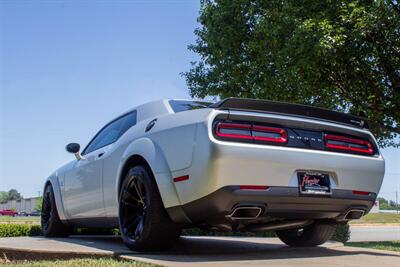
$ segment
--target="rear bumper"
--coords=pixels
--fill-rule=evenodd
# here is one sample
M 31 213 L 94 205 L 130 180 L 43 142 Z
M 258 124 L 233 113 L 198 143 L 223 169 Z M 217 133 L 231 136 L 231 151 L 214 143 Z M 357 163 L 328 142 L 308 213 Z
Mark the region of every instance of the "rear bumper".
M 226 186 L 202 198 L 184 205 L 167 209 L 168 212 L 174 221 L 182 223 L 203 223 L 212 225 L 225 222 L 234 209 L 239 206 L 250 206 L 261 207 L 262 211 L 257 220 L 270 219 L 328 219 L 343 220 L 348 211 L 355 209 L 364 211 L 366 213 L 371 209 L 375 201 L 377 195 L 373 192 L 368 195 L 354 195 L 351 190 L 332 189 L 332 195 L 326 196 L 301 196 L 297 187 L 271 187 L 266 190 L 241 190 L 239 186 Z

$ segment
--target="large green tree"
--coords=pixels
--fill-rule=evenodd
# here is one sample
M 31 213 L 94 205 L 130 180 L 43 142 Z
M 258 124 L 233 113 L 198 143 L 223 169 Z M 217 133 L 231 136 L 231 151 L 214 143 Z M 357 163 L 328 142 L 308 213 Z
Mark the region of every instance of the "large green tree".
M 267 0 L 203 0 L 198 20 L 201 25 L 195 31 L 198 40 L 188 48 L 200 55 L 200 60 L 192 63 L 192 67 L 188 72 L 184 73 L 192 96 L 203 98 L 207 96 L 218 96 L 222 98 L 234 96 L 256 98 L 307 104 L 363 115 L 369 120 L 371 129 L 377 137 L 381 146 L 399 146 L 400 122 L 400 6 L 398 0 L 382 0 L 378 1 L 366 0 L 329 1 Z

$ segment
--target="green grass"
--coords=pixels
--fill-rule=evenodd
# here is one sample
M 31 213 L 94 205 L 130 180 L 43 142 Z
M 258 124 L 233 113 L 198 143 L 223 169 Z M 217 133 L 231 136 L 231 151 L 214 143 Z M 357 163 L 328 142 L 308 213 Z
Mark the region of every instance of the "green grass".
M 377 249 L 384 250 L 388 250 L 393 251 L 400 252 L 400 241 L 382 241 L 380 242 L 352 242 L 346 243 L 346 246 L 359 247 Z
M 39 216 L 27 217 L 23 216 L 19 217 L 4 216 L 0 216 L 0 224 L 5 223 L 9 224 L 13 223 L 24 224 L 40 224 L 40 218 Z
M 349 224 L 381 224 L 379 223 L 388 224 L 400 224 L 400 214 L 379 213 L 378 213 L 374 214 L 368 214 L 360 219 L 358 220 L 354 220 Z
M 128 267 L 128 266 L 146 267 L 157 266 L 151 264 L 134 261 L 129 261 L 112 259 L 108 259 L 104 258 L 100 259 L 85 258 L 83 259 L 60 260 L 48 261 L 31 261 L 7 262 L 3 260 L 3 263 L 0 258 L 0 264 L 9 267 L 13 266 L 18 267 L 55 267 L 70 267 L 72 266 L 77 267 L 82 266 L 105 267 Z

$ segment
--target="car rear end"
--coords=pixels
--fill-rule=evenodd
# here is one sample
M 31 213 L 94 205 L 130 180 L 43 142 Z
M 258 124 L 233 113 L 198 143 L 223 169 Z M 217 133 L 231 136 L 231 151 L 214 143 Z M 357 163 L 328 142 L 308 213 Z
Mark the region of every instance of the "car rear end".
M 272 227 L 274 222 L 287 223 L 297 223 L 328 219 L 335 221 L 345 221 L 359 218 L 367 213 L 374 203 L 382 183 L 384 172 L 384 161 L 373 136 L 367 128 L 366 122 L 360 118 L 345 114 L 311 107 L 266 101 L 243 99 L 228 99 L 211 106 L 212 110 L 207 120 L 197 128 L 196 140 L 191 167 L 174 175 L 187 174 L 189 178 L 175 184 L 185 214 L 192 223 L 207 224 L 218 228 L 256 230 L 280 229 Z

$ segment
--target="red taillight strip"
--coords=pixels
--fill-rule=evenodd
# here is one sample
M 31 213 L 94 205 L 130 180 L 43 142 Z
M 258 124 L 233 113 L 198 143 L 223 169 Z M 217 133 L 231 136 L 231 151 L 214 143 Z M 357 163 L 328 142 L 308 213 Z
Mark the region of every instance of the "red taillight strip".
M 216 132 L 217 136 L 222 137 L 230 138 L 247 139 L 253 139 L 250 132 L 250 135 L 236 134 L 231 134 L 223 133 L 219 130 L 222 129 L 231 129 L 248 130 L 250 131 L 251 129 L 251 125 L 249 124 L 244 124 L 224 123 L 218 123 Z
M 184 181 L 189 179 L 189 175 L 186 175 L 182 176 L 173 178 L 174 183 L 175 182 L 179 182 Z
M 365 153 L 371 155 L 373 154 L 373 149 L 372 145 L 369 141 L 341 136 L 329 134 L 325 134 L 325 143 L 326 147 L 334 149 L 346 150 L 349 151 Z M 344 145 L 330 144 L 328 141 L 330 140 L 335 141 L 339 141 L 344 142 L 348 144 L 348 146 Z M 360 148 L 351 146 L 351 144 L 365 145 L 368 148 Z
M 219 122 L 216 127 L 216 135 L 220 137 L 231 138 L 243 139 L 252 140 L 265 141 L 279 143 L 287 143 L 287 134 L 285 130 L 281 128 L 270 127 L 262 126 L 247 124 L 229 123 L 225 123 Z M 223 133 L 220 130 L 222 129 L 229 129 L 246 130 L 250 131 L 248 135 L 243 134 Z M 253 135 L 253 131 L 259 132 L 270 133 L 277 133 L 281 135 L 280 137 L 273 137 L 257 136 Z
M 254 136 L 255 141 L 256 140 L 273 142 L 284 143 L 287 141 L 287 135 L 285 130 L 281 128 L 269 127 L 262 126 L 258 126 L 254 125 L 252 128 L 252 130 L 260 132 L 277 133 L 281 135 L 281 137 L 277 137 L 277 138 L 272 137 Z
M 258 185 L 241 185 L 239 186 L 241 190 L 267 190 L 269 187 L 268 186 Z
M 371 192 L 361 191 L 353 190 L 352 193 L 356 195 L 369 195 L 370 193 Z

